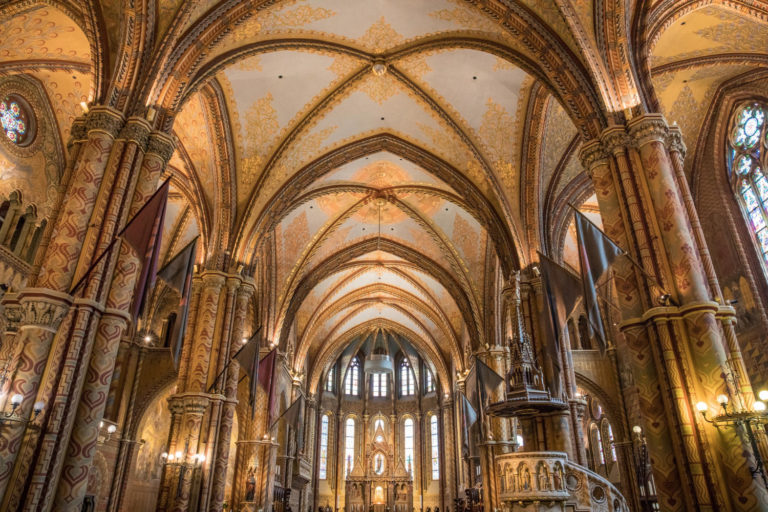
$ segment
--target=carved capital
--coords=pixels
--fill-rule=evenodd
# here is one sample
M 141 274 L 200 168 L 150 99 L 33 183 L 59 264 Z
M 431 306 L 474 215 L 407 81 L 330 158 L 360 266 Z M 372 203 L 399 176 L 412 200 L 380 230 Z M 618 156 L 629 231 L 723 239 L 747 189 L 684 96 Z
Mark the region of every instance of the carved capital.
M 171 136 L 165 133 L 157 131 L 155 131 L 149 134 L 146 152 L 148 154 L 154 154 L 161 158 L 165 165 L 169 161 L 175 149 L 175 141 Z
M 13 294 L 6 293 L 5 298 L 4 296 L 3 301 L 5 320 L 5 330 L 8 332 L 17 332 L 19 325 L 23 318 L 23 310 L 22 306 Z
M 599 140 L 594 140 L 584 144 L 579 153 L 579 157 L 584 168 L 591 176 L 594 168 L 601 165 L 605 165 L 607 161 L 608 155 L 603 148 Z
M 622 127 L 612 127 L 605 130 L 601 135 L 601 139 L 604 149 L 608 154 L 617 155 L 623 153 L 631 144 L 631 138 Z
M 656 141 L 666 144 L 669 128 L 665 119 L 661 114 L 648 114 L 634 119 L 628 123 L 628 128 L 633 144 L 637 147 L 641 147 L 649 143 Z
M 88 134 L 92 131 L 100 131 L 105 133 L 114 138 L 118 135 L 125 122 L 123 116 L 117 111 L 111 108 L 104 106 L 98 106 L 93 108 L 87 113 L 86 123 L 86 127 Z
M 187 395 L 189 396 L 184 396 L 183 401 L 184 412 L 187 414 L 196 415 L 202 416 L 210 402 L 210 400 L 206 397 L 194 395 Z
M 82 116 L 75 119 L 71 127 L 70 132 L 70 137 L 67 144 L 69 148 L 76 143 L 81 142 L 87 139 L 87 131 L 86 118 Z
M 145 149 L 148 143 L 149 134 L 151 129 L 149 122 L 145 119 L 137 117 L 131 117 L 121 130 L 117 138 L 136 143 L 141 149 Z
M 682 134 L 680 128 L 676 125 L 674 125 L 669 128 L 669 130 L 666 141 L 667 146 L 670 152 L 678 152 L 684 160 L 686 154 L 687 148 L 683 141 Z
M 28 326 L 32 326 L 52 331 L 56 331 L 67 312 L 71 304 L 71 296 L 48 289 L 40 289 L 30 288 L 22 291 L 19 296 L 19 300 L 22 312 L 21 325 Z

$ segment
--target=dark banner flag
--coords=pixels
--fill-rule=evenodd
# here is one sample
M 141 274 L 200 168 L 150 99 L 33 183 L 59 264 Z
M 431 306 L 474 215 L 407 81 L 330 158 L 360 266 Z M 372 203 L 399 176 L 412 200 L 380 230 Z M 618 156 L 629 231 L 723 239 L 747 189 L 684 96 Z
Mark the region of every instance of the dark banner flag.
M 618 256 L 623 255 L 624 251 L 604 234 L 601 230 L 581 213 L 576 210 L 575 215 L 575 225 L 577 234 L 581 269 L 581 276 L 587 317 L 598 340 L 602 352 L 606 349 L 606 338 L 597 297 L 596 283 L 601 278 Z
M 466 391 L 471 404 L 478 410 L 482 410 L 486 399 L 498 386 L 504 382 L 504 379 L 482 361 L 475 357 L 475 363 L 465 381 Z
M 131 317 L 135 320 L 142 312 L 147 293 L 153 287 L 156 274 L 159 255 L 170 180 L 166 180 L 126 226 L 120 234 L 127 243 L 136 251 L 141 263 L 141 269 L 134 288 L 133 301 L 130 312 Z
M 277 348 L 270 351 L 259 363 L 258 368 L 258 376 L 256 381 L 268 394 L 268 425 L 272 425 L 272 419 L 278 415 L 275 409 L 277 402 L 275 399 L 275 383 L 274 374 L 277 361 Z M 255 413 L 255 392 L 256 388 L 253 384 L 251 388 L 253 394 L 250 398 L 252 417 Z
M 471 427 L 477 422 L 478 414 L 465 394 L 460 392 L 459 394 L 461 403 L 462 421 L 463 432 L 462 439 L 462 453 L 463 457 L 469 457 L 472 453 L 473 444 L 471 437 Z
M 303 396 L 300 395 L 271 425 L 270 430 L 280 419 L 284 419 L 288 425 L 292 427 L 294 430 L 298 430 L 299 426 L 298 424 L 301 410 L 304 400 Z
M 190 292 L 194 267 L 194 261 L 196 254 L 197 237 L 183 249 L 162 269 L 157 273 L 158 277 L 162 278 L 168 286 L 174 289 L 180 294 L 179 313 L 175 322 L 174 321 L 170 346 L 174 367 L 178 371 L 186 326 L 190 297 Z
M 560 376 L 561 369 L 560 362 L 560 339 L 565 325 L 575 306 L 576 302 L 581 294 L 581 287 L 577 278 L 566 269 L 539 252 L 545 302 L 549 312 L 544 328 L 548 333 L 544 353 L 544 358 L 553 370 L 548 385 L 551 394 L 558 399 L 561 395 Z

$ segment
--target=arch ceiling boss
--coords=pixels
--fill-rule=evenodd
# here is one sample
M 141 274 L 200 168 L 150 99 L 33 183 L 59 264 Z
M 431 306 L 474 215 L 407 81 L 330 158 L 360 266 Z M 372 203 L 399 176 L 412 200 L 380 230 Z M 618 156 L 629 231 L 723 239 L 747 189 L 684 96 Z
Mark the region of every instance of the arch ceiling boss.
M 144 430 L 170 441 L 116 451 L 115 479 L 153 483 L 159 509 L 221 511 L 225 496 L 247 496 L 251 478 L 270 486 L 289 472 L 256 477 L 234 440 L 297 448 L 290 474 L 312 484 L 313 418 L 302 431 L 269 435 L 268 419 L 254 420 L 251 410 L 266 411 L 271 401 L 239 384 L 227 365 L 250 335 L 258 334 L 263 354 L 276 346 L 285 378 L 276 399 L 283 411 L 299 393 L 324 421 L 323 473 L 339 497 L 332 457 L 342 428 L 340 393 L 336 417 L 322 400 L 337 389 L 351 359 L 374 355 L 374 339 L 387 339 L 387 354 L 409 363 L 421 391 L 406 394 L 421 409 L 408 411 L 411 450 L 427 415 L 442 440 L 433 442 L 433 489 L 424 475 L 409 493 L 444 509 L 467 487 L 482 486 L 487 510 L 514 506 L 528 470 L 516 450 L 543 449 L 534 482 L 544 501 L 565 502 L 582 487 L 565 488 L 564 472 L 604 494 L 580 497 L 620 511 L 651 505 L 632 472 L 636 446 L 649 440 L 655 497 L 663 510 L 767 510 L 768 495 L 746 477 L 745 444 L 735 436 L 722 435 L 692 405 L 712 395 L 740 393 L 750 408 L 755 400 L 748 376 L 764 385 L 767 363 L 758 333 L 767 329 L 765 266 L 755 258 L 736 203 L 716 203 L 716 184 L 727 184 L 723 144 L 733 106 L 768 99 L 768 7 L 759 0 L 8 0 L 0 5 L 0 101 L 4 113 L 0 144 L 0 280 L 13 285 L 3 300 L 0 407 L 31 420 L 0 421 L 0 510 L 76 510 L 86 496 L 103 496 L 96 510 L 141 509 L 141 492 L 127 498 L 124 485 L 99 494 L 94 460 L 104 467 L 104 420 L 122 441 L 139 439 Z M 637 261 L 616 263 L 600 289 L 609 357 L 599 351 L 587 304 L 579 302 L 561 344 L 547 345 L 539 251 L 579 275 L 584 256 L 577 240 L 575 209 L 585 215 Z M 535 390 L 556 405 L 535 429 L 521 422 L 482 416 L 481 441 L 505 443 L 477 472 L 469 465 L 482 458 L 467 444 L 456 402 L 477 359 L 509 377 L 515 356 L 532 368 L 525 379 L 557 385 Z M 167 179 L 169 183 L 158 265 L 162 267 L 197 239 L 194 274 L 185 293 L 159 278 L 137 320 L 129 314 L 141 264 L 117 235 Z M 183 444 L 205 471 L 178 477 L 178 496 L 172 498 L 169 467 Z M 185 344 L 171 364 L 162 361 L 178 328 L 177 303 L 190 305 Z M 605 404 L 591 420 L 611 436 L 583 435 L 585 404 Z M 734 238 L 708 250 L 724 210 Z M 601 470 L 587 460 L 585 440 L 611 455 Z M 367 408 L 349 412 L 359 424 L 357 447 L 365 446 Z M 173 421 L 154 421 L 145 411 L 159 410 L 167 397 Z M 387 458 L 386 470 L 407 481 L 405 465 Z M 139 473 L 130 468 L 135 451 L 148 462 Z M 506 458 L 493 470 L 495 454 Z

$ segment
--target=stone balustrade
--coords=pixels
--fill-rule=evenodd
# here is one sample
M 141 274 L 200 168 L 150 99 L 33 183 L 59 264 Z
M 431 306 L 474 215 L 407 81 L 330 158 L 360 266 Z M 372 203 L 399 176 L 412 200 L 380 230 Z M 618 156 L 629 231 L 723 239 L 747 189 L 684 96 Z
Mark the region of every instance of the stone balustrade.
M 601 476 L 581 466 L 569 461 L 566 454 L 561 452 L 519 452 L 496 455 L 495 459 L 499 500 L 505 512 L 529 510 L 532 505 L 539 512 L 573 510 L 580 511 L 625 512 L 629 510 L 625 499 L 615 486 Z

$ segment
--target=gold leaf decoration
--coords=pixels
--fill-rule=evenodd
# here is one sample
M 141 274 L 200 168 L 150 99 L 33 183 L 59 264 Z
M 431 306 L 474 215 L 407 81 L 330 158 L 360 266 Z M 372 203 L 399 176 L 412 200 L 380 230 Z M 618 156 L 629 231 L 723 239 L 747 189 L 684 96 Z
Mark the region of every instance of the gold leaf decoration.
M 403 36 L 396 32 L 392 26 L 387 22 L 383 16 L 367 30 L 359 40 L 359 43 L 374 53 L 379 54 L 390 48 L 399 44 L 404 40 Z
M 335 74 L 337 80 L 348 76 L 361 66 L 360 61 L 355 58 L 345 54 L 337 54 L 328 69 Z
M 277 117 L 277 113 L 272 104 L 273 98 L 270 92 L 264 97 L 257 100 L 247 112 L 245 123 L 245 144 L 246 150 L 243 162 L 243 188 L 247 190 L 254 182 L 259 173 L 279 131 L 279 123 Z
M 380 105 L 393 96 L 400 92 L 400 86 L 396 80 L 387 74 L 380 76 L 371 74 L 362 81 L 359 89 L 364 92 L 374 101 Z

